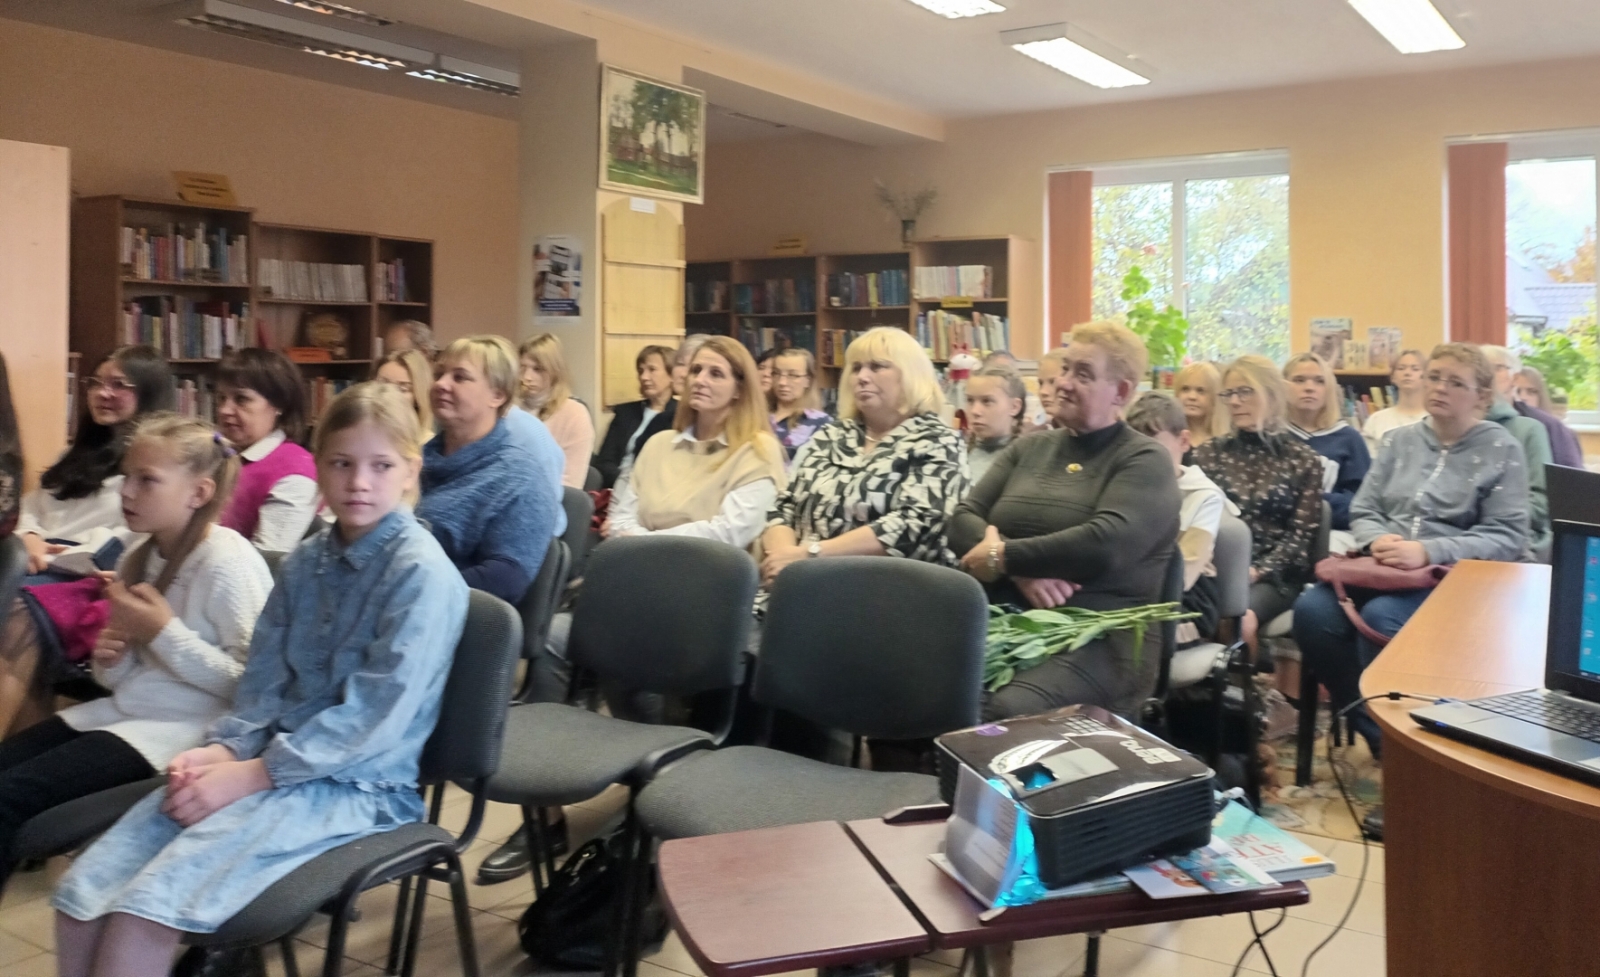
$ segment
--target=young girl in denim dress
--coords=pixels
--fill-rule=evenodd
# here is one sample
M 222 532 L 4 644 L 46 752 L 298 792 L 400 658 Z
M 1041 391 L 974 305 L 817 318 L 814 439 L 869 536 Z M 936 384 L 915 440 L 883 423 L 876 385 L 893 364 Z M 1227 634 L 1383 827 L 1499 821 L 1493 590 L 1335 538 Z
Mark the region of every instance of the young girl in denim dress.
M 320 490 L 338 523 L 299 546 L 287 559 L 256 628 L 232 711 L 210 727 L 203 746 L 178 755 L 167 768 L 168 785 L 133 808 L 73 865 L 56 892 L 59 972 L 68 977 L 166 975 L 183 934 L 213 932 L 280 878 L 329 849 L 421 819 L 424 811 L 417 787 L 419 755 L 438 718 L 441 696 L 466 614 L 468 588 L 439 545 L 402 504 L 416 484 L 421 449 L 414 413 L 393 390 L 362 383 L 337 397 L 318 426 L 315 450 Z

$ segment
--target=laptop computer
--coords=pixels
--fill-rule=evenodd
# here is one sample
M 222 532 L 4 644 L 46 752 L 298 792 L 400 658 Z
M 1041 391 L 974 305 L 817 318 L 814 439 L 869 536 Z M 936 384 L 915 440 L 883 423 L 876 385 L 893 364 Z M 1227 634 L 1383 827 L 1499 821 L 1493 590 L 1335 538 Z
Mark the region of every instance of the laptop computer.
M 1413 711 L 1410 716 L 1423 727 L 1575 777 L 1600 784 L 1600 524 L 1563 520 L 1553 523 L 1552 576 L 1545 688 L 1466 701 L 1447 701 Z

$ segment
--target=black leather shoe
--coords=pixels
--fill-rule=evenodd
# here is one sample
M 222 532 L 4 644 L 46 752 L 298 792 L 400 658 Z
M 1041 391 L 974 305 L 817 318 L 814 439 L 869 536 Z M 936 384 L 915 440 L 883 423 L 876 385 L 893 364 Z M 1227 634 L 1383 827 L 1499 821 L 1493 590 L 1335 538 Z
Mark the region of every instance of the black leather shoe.
M 1381 805 L 1372 809 L 1363 819 L 1361 826 L 1362 833 L 1371 841 L 1382 842 L 1384 834 L 1384 809 Z
M 485 858 L 480 867 L 477 879 L 479 885 L 492 885 L 514 879 L 529 871 L 533 859 L 523 831 L 518 831 L 506 842 Z M 545 837 L 554 858 L 568 853 L 565 818 L 561 817 L 554 824 L 546 824 Z

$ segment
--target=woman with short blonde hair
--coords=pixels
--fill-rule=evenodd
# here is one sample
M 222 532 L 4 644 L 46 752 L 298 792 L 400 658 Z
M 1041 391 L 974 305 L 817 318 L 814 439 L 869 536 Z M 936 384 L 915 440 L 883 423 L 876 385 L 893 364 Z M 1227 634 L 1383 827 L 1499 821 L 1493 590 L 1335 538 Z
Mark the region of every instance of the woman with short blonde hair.
M 1331 366 L 1316 353 L 1305 352 L 1292 357 L 1281 371 L 1291 391 L 1288 407 L 1289 430 L 1320 456 L 1324 469 L 1323 492 L 1332 513 L 1332 530 L 1340 535 L 1335 541 L 1334 551 L 1341 551 L 1349 546 L 1350 504 L 1370 468 L 1371 460 L 1366 442 L 1359 431 L 1342 419 L 1343 393 Z
M 1227 411 L 1218 401 L 1218 395 L 1222 387 L 1221 375 L 1216 365 L 1209 362 L 1194 362 L 1180 369 L 1174 379 L 1174 389 L 1177 401 L 1183 409 L 1192 446 L 1197 446 L 1229 432 L 1230 427 Z
M 895 402 L 889 406 L 902 418 L 939 411 L 944 401 L 936 372 L 925 350 L 903 329 L 881 326 L 869 330 L 847 347 L 843 371 L 846 382 L 869 363 L 892 368 L 899 373 Z M 863 421 L 863 416 L 857 401 L 855 383 L 842 382 L 839 391 L 839 418 Z
M 432 364 L 424 354 L 414 348 L 389 352 L 383 356 L 374 372 L 373 379 L 397 389 L 413 406 L 423 441 L 433 437 L 434 420 L 429 393 L 434 379 Z
M 545 333 L 525 341 L 519 350 L 521 388 L 519 407 L 542 420 L 564 454 L 563 486 L 581 489 L 585 483 L 594 446 L 595 435 L 593 422 L 586 407 L 571 396 L 570 380 L 559 339 L 551 333 Z

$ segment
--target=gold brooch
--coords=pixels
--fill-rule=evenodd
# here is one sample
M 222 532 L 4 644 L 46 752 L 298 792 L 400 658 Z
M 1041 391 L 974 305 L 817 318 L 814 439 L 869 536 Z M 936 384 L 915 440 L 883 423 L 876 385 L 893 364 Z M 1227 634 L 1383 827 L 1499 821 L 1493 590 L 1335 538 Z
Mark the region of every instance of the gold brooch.
M 1067 473 L 1072 474 L 1076 474 L 1082 471 L 1082 465 L 1078 463 L 1071 463 L 1066 468 Z

